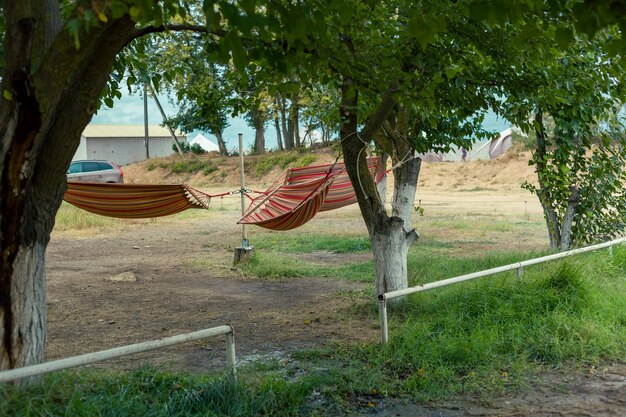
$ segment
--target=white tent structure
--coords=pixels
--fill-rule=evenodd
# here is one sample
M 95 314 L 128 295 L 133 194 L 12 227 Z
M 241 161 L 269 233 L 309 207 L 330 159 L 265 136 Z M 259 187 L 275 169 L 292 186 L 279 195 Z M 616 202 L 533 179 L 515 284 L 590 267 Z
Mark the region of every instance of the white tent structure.
M 467 160 L 487 160 L 494 159 L 508 151 L 512 145 L 512 129 L 505 129 L 497 138 L 474 144 L 473 148 L 468 150 Z M 438 152 L 431 151 L 421 154 L 416 154 L 426 162 L 458 162 L 462 161 L 462 148 L 454 148 L 445 154 Z
M 472 152 L 474 159 L 494 159 L 501 155 L 505 153 L 511 148 L 512 144 L 512 129 L 506 129 L 505 131 L 501 132 L 499 137 L 493 139 L 487 142 L 478 149 Z M 487 151 L 485 156 L 485 151 Z
M 193 146 L 195 144 L 199 145 L 201 148 L 207 152 L 212 152 L 214 151 L 219 152 L 219 148 L 217 144 L 214 143 L 201 134 L 199 134 L 193 138 L 189 143 L 190 146 Z

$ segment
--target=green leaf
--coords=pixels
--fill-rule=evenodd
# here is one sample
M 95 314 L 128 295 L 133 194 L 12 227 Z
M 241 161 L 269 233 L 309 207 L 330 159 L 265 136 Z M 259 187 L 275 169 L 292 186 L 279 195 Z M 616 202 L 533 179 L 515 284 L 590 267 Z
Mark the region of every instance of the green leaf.
M 573 31 L 571 27 L 558 27 L 555 33 L 555 39 L 557 43 L 561 49 L 566 49 L 575 39 Z
M 235 67 L 239 70 L 244 70 L 249 62 L 248 57 L 241 39 L 235 31 L 231 31 L 227 36 L 229 41 L 233 60 Z
M 142 9 L 140 7 L 136 6 L 131 6 L 129 10 L 129 14 L 133 20 L 137 20 L 141 13 L 142 13 Z

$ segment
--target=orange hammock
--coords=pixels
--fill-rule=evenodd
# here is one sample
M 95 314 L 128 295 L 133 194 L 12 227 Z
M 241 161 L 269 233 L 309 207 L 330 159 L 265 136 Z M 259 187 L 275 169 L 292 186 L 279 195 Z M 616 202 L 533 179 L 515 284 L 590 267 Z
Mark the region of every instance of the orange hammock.
M 67 182 L 68 188 L 64 196 L 64 200 L 77 207 L 93 213 L 105 216 L 123 218 L 150 218 L 171 215 L 192 208 L 208 208 L 210 200 L 213 196 L 184 185 L 149 185 L 127 184 L 87 183 Z
M 254 199 L 238 223 L 243 224 L 252 224 L 274 230 L 288 230 L 296 228 L 311 220 L 319 212 L 340 208 L 356 202 L 356 196 L 343 162 L 290 169 L 260 197 Z M 379 172 L 380 158 L 372 158 L 367 160 L 370 173 L 373 177 Z M 381 179 L 384 173 L 379 173 L 376 177 L 377 183 Z

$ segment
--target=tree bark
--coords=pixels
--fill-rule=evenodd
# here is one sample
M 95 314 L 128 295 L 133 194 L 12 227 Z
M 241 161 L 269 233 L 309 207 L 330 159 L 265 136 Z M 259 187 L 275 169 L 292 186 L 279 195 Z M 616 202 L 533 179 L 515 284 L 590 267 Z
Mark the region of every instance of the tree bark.
M 405 139 L 408 135 L 409 114 L 405 109 L 399 109 L 396 121 L 396 125 L 394 130 L 384 129 L 391 138 L 393 154 L 392 161 L 394 166 L 398 165 L 394 170 L 394 190 L 392 204 L 392 215 L 402 218 L 407 226 L 412 224 L 412 217 L 416 192 L 421 166 L 421 159 L 412 157 L 413 151 L 408 143 Z
M 9 2 L 5 5 L 5 65 L 2 77 L 4 95 L 0 107 L 0 281 L 0 369 L 19 367 L 42 361 L 44 357 L 46 310 L 45 295 L 45 251 L 66 186 L 66 170 L 79 143 L 81 134 L 95 111 L 98 97 L 103 88 L 117 53 L 126 45 L 135 24 L 126 16 L 80 32 L 81 48 L 77 50 L 68 32 L 61 30 L 58 3 L 53 1 L 25 1 Z M 45 39 L 44 44 L 33 45 L 33 39 Z M 58 14 L 40 18 L 47 13 Z
M 220 155 L 224 156 L 228 156 L 228 151 L 226 147 L 225 142 L 223 138 L 223 134 L 222 131 L 216 131 L 215 134 L 218 144 L 219 151 Z
M 278 102 L 278 97 L 274 97 L 274 104 L 276 107 L 276 111 L 274 114 L 274 127 L 276 130 L 276 145 L 278 146 L 278 150 L 282 151 L 284 150 L 283 145 L 283 141 L 282 136 L 280 132 L 280 121 L 278 115 L 280 111 L 280 105 Z
M 264 126 L 264 122 L 261 117 L 257 115 L 254 120 L 255 136 L 255 151 L 257 154 L 261 154 L 265 153 L 265 141 L 264 132 L 265 128 Z
M 547 169 L 545 161 L 546 153 L 546 140 L 542 112 L 535 113 L 535 131 L 537 139 L 537 148 L 535 152 L 536 170 L 538 177 L 539 189 L 537 194 L 543 210 L 550 242 L 551 249 L 559 249 L 561 246 L 561 237 L 560 224 L 558 218 L 551 201 L 550 193 L 543 180 L 543 176 L 547 174 Z
M 580 196 L 579 189 L 574 186 L 570 186 L 570 196 L 568 199 L 568 206 L 565 213 L 561 229 L 560 244 L 559 251 L 566 251 L 570 248 L 571 240 L 571 233 L 574 216 L 576 212 L 576 209 L 580 201 Z
M 291 143 L 296 147 L 300 147 L 301 145 L 298 122 L 299 106 L 299 94 L 295 93 L 291 99 L 291 103 L 289 111 L 288 128 L 288 134 L 290 138 Z
M 407 258 L 408 248 L 419 237 L 414 230 L 406 231 L 404 220 L 397 216 L 388 216 L 377 190 L 376 185 L 367 168 L 366 154 L 365 150 L 374 133 L 381 128 L 382 124 L 391 111 L 394 103 L 393 96 L 395 90 L 391 89 L 386 93 L 373 115 L 366 124 L 361 132 L 358 132 L 357 106 L 358 102 L 358 91 L 352 86 L 352 82 L 349 78 L 345 78 L 342 85 L 342 99 L 340 107 L 340 117 L 342 121 L 340 131 L 342 147 L 347 171 L 356 193 L 360 210 L 367 227 L 372 245 L 375 266 L 377 294 L 408 287 L 407 268 Z
M 381 201 L 383 205 L 387 202 L 388 178 L 387 174 L 385 173 L 377 184 L 377 188 Z M 383 152 L 381 156 L 381 161 L 382 169 L 386 171 L 387 162 L 388 158 L 388 154 Z
M 279 107 L 282 129 L 284 135 L 285 149 L 288 151 L 292 150 L 294 146 L 293 138 L 290 136 L 290 132 L 287 125 L 286 108 L 286 101 L 283 95 L 279 96 L 281 97 L 277 97 L 277 102 L 281 102 Z

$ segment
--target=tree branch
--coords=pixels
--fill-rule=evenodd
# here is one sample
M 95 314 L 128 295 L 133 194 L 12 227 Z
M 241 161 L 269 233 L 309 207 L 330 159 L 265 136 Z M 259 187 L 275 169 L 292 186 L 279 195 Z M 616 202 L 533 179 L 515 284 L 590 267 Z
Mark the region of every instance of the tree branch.
M 405 238 L 406 236 L 407 245 L 410 246 L 418 239 L 420 238 L 420 236 L 416 229 L 413 229 L 406 233 Z
M 360 136 L 367 142 L 371 139 L 376 131 L 381 128 L 381 127 L 389 115 L 395 103 L 395 97 L 394 97 L 398 90 L 397 84 L 392 84 L 388 88 L 374 113 L 369 119 L 367 123 L 361 131 Z
M 206 26 L 190 24 L 166 24 L 168 25 L 154 26 L 147 26 L 142 28 L 138 28 L 132 32 L 128 42 L 151 33 L 173 32 L 184 31 L 190 31 L 199 33 L 210 34 L 222 37 L 226 35 L 226 31 L 222 30 L 218 31 L 209 31 Z

